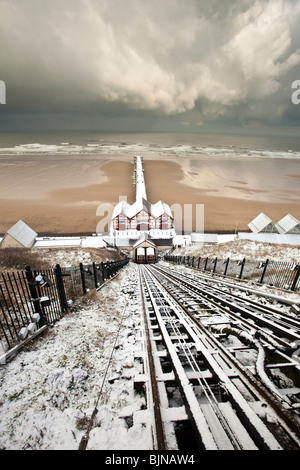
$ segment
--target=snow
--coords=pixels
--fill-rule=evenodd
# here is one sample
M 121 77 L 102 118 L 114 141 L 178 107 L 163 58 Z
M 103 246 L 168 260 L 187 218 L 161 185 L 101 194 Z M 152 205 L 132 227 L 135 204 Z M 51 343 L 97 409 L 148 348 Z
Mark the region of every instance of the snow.
M 90 265 L 94 262 L 98 263 L 102 261 L 104 262 L 119 259 L 119 256 L 116 256 L 116 250 L 112 248 L 106 248 L 103 250 L 98 250 L 93 247 L 88 248 L 87 247 L 79 247 L 56 248 L 58 247 L 52 248 L 54 247 L 35 248 L 31 251 L 38 253 L 42 257 L 44 261 L 53 266 L 59 264 L 63 267 L 71 267 L 78 266 L 80 262 L 85 265 Z
M 2 417 L 0 427 L 0 449 L 39 449 L 44 450 L 77 449 L 81 439 L 84 434 L 95 404 L 107 366 L 110 365 L 98 406 L 95 426 L 90 435 L 88 449 L 151 449 L 152 443 L 148 413 L 145 409 L 145 397 L 135 392 L 133 385 L 134 376 L 142 365 L 135 358 L 135 349 L 140 348 L 135 329 L 139 325 L 140 317 L 139 305 L 132 294 L 131 287 L 135 282 L 131 268 L 125 267 L 116 278 L 87 300 L 85 304 L 74 309 L 47 331 L 46 335 L 35 341 L 31 347 L 21 352 L 10 362 L 0 367 L 0 407 Z M 122 322 L 117 344 L 117 349 L 110 364 L 109 359 L 122 316 Z M 130 302 L 124 313 L 124 307 L 130 298 Z M 135 412 L 139 419 L 135 420 Z
M 147 408 L 146 397 L 134 388 L 135 379 L 145 377 L 145 372 L 141 358 L 143 354 L 142 320 L 137 281 L 137 267 L 131 263 L 121 270 L 116 278 L 110 281 L 97 292 L 90 292 L 80 304 L 69 302 L 70 310 L 65 316 L 30 345 L 26 345 L 10 362 L 0 365 L 0 449 L 77 450 L 96 405 L 98 410 L 88 441 L 87 450 L 153 450 L 151 427 L 152 421 L 151 407 Z M 299 247 L 277 247 L 249 242 L 234 242 L 211 247 L 221 250 L 217 256 L 257 256 L 260 249 L 268 250 L 271 258 L 283 256 L 299 259 Z M 80 263 L 90 264 L 95 254 L 92 250 L 76 249 L 39 250 L 47 257 L 64 266 Z M 256 366 L 263 376 L 263 357 L 259 356 Z M 184 254 L 190 254 L 199 246 L 185 247 Z M 190 268 L 178 265 L 177 269 L 191 272 Z M 208 251 L 212 248 L 204 245 L 201 249 Z M 115 340 L 117 347 L 111 357 Z
M 171 253 L 175 256 L 179 255 L 208 257 L 222 259 L 230 258 L 232 260 L 245 258 L 248 260 L 260 260 L 264 261 L 268 258 L 273 261 L 298 262 L 300 259 L 300 244 L 296 245 L 277 244 L 248 240 L 236 239 L 216 244 L 208 244 L 200 243 L 191 245 L 187 247 L 178 248 Z
M 71 237 L 37 237 L 34 247 L 37 248 L 63 248 L 70 247 L 77 248 L 75 247 L 89 248 L 93 248 L 91 247 L 97 248 L 106 247 L 106 243 L 103 240 L 103 236 L 75 236 Z

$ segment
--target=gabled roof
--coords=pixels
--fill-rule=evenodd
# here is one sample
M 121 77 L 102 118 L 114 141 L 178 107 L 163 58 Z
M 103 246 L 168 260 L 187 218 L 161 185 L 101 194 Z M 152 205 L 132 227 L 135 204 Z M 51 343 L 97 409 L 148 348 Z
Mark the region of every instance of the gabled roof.
M 276 225 L 278 232 L 283 234 L 290 233 L 300 233 L 300 222 L 294 217 L 290 214 L 288 214 L 280 220 Z
M 146 238 L 145 234 L 143 234 L 143 236 L 134 244 L 133 248 L 136 248 L 143 243 L 146 243 L 150 245 L 150 246 L 155 248 L 156 247 L 155 243 L 151 242 L 150 240 Z
M 30 247 L 33 243 L 38 234 L 27 225 L 21 220 L 20 220 L 6 232 L 25 247 Z
M 173 218 L 172 213 L 169 206 L 165 202 L 159 201 L 153 205 L 145 199 L 141 198 L 131 205 L 124 201 L 119 202 L 115 207 L 112 215 L 112 219 L 116 218 L 118 215 L 122 214 L 131 219 L 140 212 L 144 210 L 150 214 L 153 218 L 157 218 L 163 214 L 167 214 L 169 216 Z
M 157 218 L 163 214 L 167 214 L 169 216 L 173 218 L 172 213 L 169 206 L 165 203 L 162 201 L 158 201 L 158 202 L 152 205 L 152 209 L 151 214 L 154 218 Z
M 269 232 L 278 232 L 276 227 L 272 220 L 265 214 L 262 212 L 254 219 L 248 224 L 248 226 L 251 230 L 251 231 L 255 233 L 264 232 L 268 231 Z

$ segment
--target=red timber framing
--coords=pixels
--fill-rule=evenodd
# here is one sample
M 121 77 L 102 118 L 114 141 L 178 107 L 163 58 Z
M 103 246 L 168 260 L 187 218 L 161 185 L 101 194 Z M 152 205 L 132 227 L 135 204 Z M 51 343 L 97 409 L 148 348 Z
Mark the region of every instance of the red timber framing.
M 173 228 L 173 223 L 174 219 L 166 214 L 162 214 L 157 218 L 155 218 L 150 214 L 144 210 L 142 210 L 133 217 L 131 219 L 124 215 L 125 214 L 120 214 L 113 219 L 113 224 L 114 230 L 122 231 L 123 230 L 133 229 L 142 231 L 147 230 L 156 229 L 167 230 Z

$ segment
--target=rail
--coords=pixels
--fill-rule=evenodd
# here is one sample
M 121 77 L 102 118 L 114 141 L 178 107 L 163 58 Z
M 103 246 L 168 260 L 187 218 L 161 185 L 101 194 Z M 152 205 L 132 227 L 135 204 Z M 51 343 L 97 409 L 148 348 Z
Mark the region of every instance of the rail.
M 215 315 L 217 319 L 216 325 L 223 323 L 223 328 L 237 320 L 221 318 L 218 306 L 206 298 L 198 303 L 193 292 L 187 291 L 178 278 L 178 273 L 167 270 L 163 273 L 160 267 L 139 266 L 139 270 L 145 298 L 152 349 L 156 369 L 154 374 L 160 385 L 158 389 L 160 393 L 158 400 L 161 404 L 162 425 L 164 430 L 172 419 L 176 428 L 176 416 L 178 421 L 189 420 L 198 448 L 213 449 L 262 449 L 299 448 L 300 431 L 297 422 L 291 414 L 296 410 L 290 402 L 266 388 L 268 384 L 263 383 L 236 359 L 233 351 L 224 347 L 220 341 L 224 336 L 221 330 L 205 326 L 199 319 L 199 313 L 203 312 L 203 318 Z M 176 384 L 180 392 L 185 408 L 185 414 L 180 407 L 170 411 L 166 398 L 170 383 Z M 274 433 L 257 411 L 261 407 L 270 408 L 271 413 L 276 413 L 277 432 Z M 172 371 L 163 370 L 164 364 L 172 365 Z M 263 342 L 259 344 L 262 351 L 267 345 Z M 241 332 L 246 337 L 247 333 L 242 325 Z M 163 345 L 164 351 L 158 349 L 158 344 Z M 297 371 L 299 379 L 299 361 Z M 165 446 L 168 448 L 168 438 Z

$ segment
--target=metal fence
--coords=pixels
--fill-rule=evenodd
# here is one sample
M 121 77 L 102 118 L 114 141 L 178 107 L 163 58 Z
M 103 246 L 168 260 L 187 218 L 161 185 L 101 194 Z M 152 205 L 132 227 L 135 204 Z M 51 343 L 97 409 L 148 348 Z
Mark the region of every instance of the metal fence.
M 187 265 L 206 272 L 214 273 L 235 278 L 253 281 L 262 284 L 266 284 L 287 290 L 296 291 L 300 291 L 300 264 L 289 262 L 275 262 L 268 259 L 262 262 L 253 260 L 246 260 L 246 258 L 238 260 L 211 258 L 199 258 L 187 256 L 175 256 L 167 255 L 164 259 L 173 263 Z
M 58 265 L 53 269 L 34 271 L 27 265 L 24 271 L 8 272 L 2 273 L 0 277 L 0 357 L 23 341 L 33 338 L 41 331 L 61 318 L 67 311 L 71 301 L 76 301 L 90 290 L 100 288 L 106 280 L 112 277 L 124 266 L 128 263 L 129 259 L 98 264 L 94 263 L 89 266 L 80 265 L 76 267 L 62 268 Z

